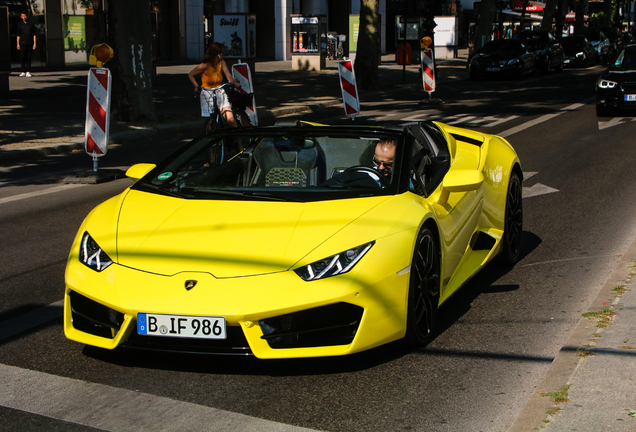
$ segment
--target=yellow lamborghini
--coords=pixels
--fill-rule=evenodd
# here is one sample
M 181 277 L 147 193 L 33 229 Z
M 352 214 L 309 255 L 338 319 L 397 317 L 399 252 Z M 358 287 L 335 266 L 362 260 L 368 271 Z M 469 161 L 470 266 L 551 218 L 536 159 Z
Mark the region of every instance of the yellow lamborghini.
M 522 228 L 522 171 L 514 148 L 503 138 L 433 122 L 412 123 L 393 128 L 314 125 L 300 122 L 294 125 L 214 131 L 198 138 L 159 165 L 137 164 L 126 172 L 135 185 L 94 209 L 80 227 L 69 256 L 65 277 L 64 327 L 66 336 L 74 341 L 107 349 L 122 347 L 152 350 L 251 355 L 261 358 L 286 358 L 347 355 L 403 338 L 416 346 L 430 339 L 439 305 L 496 256 L 510 264 L 519 259 Z

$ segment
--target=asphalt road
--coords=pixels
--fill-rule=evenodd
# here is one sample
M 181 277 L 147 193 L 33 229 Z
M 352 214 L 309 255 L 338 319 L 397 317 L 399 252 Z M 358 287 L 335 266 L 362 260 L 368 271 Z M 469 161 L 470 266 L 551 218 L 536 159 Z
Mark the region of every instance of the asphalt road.
M 593 84 L 601 69 L 597 68 L 549 74 L 518 81 L 457 81 L 435 93 L 444 104 L 421 104 L 424 94 L 405 94 L 380 104 L 364 104 L 356 122 L 396 122 L 432 119 L 505 136 L 518 150 L 524 171 L 524 244 L 522 260 L 512 269 L 490 265 L 441 307 L 437 337 L 422 350 L 409 351 L 395 344 L 345 358 L 276 361 L 236 358 L 98 351 L 64 339 L 60 305 L 66 256 L 77 228 L 93 206 L 129 186 L 127 178 L 95 186 L 57 185 L 71 171 L 90 167 L 90 158 L 80 153 L 0 169 L 0 296 L 0 375 L 4 385 L 12 385 L 14 397 L 0 391 L 0 430 L 200 430 L 297 430 L 294 426 L 327 431 L 387 431 L 406 430 L 447 431 L 507 431 L 581 316 L 636 235 L 633 161 L 636 157 L 634 117 L 596 118 L 593 101 Z M 171 137 L 140 144 L 135 150 L 114 148 L 102 165 L 122 169 L 135 162 L 160 160 L 188 137 Z M 314 121 L 342 122 L 342 106 L 303 117 Z M 25 329 L 12 335 L 10 329 Z

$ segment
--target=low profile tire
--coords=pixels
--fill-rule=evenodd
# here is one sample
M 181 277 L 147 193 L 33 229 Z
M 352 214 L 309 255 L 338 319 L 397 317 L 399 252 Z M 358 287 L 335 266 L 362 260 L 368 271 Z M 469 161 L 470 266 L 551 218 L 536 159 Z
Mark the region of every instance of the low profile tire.
M 406 343 L 412 346 L 420 346 L 427 342 L 431 337 L 438 310 L 440 295 L 440 265 L 439 250 L 435 238 L 429 229 L 425 228 L 418 235 L 411 267 L 408 300 Z
M 505 213 L 503 241 L 503 245 L 500 257 L 502 263 L 508 265 L 514 264 L 518 261 L 520 256 L 523 219 L 522 183 L 518 172 L 513 172 L 510 177 L 507 191 Z

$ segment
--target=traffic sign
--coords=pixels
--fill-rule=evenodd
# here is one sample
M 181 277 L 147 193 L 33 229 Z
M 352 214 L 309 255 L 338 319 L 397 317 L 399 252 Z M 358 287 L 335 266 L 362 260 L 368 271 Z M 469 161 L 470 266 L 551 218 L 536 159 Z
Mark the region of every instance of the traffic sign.
M 354 120 L 356 115 L 360 112 L 360 107 L 354 70 L 353 69 L 353 62 L 350 60 L 344 60 L 339 62 L 338 66 L 339 74 L 344 106 L 345 114 L 349 116 Z
M 106 154 L 108 146 L 110 115 L 111 85 L 112 78 L 109 69 L 105 68 L 91 68 L 88 74 L 87 97 L 85 132 L 85 149 L 88 154 L 94 157 L 100 157 Z
M 256 111 L 256 106 L 253 86 L 253 82 L 251 76 L 251 72 L 248 64 L 244 63 L 240 63 L 232 65 L 232 75 L 235 80 L 240 83 L 241 86 L 239 90 L 242 93 L 252 93 L 252 101 L 251 105 L 247 106 L 245 110 L 249 118 L 250 122 L 253 126 L 258 126 L 258 119 Z

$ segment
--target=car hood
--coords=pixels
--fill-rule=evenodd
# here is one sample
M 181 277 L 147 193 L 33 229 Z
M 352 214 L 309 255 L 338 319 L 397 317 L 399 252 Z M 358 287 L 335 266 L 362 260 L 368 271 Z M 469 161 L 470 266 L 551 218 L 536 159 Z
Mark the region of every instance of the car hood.
M 482 53 L 478 54 L 473 58 L 478 60 L 497 61 L 508 61 L 517 57 L 516 55 L 506 52 L 496 52 L 492 53 Z
M 626 81 L 636 81 L 636 70 L 632 69 L 623 69 L 612 67 L 602 74 L 602 78 L 619 82 Z
M 246 276 L 285 271 L 326 240 L 344 227 L 388 198 L 387 196 L 303 203 L 220 200 L 192 200 L 169 197 L 135 190 L 131 190 L 121 204 L 117 226 L 117 260 L 119 264 L 140 270 L 169 276 L 184 271 L 208 272 L 218 278 Z

